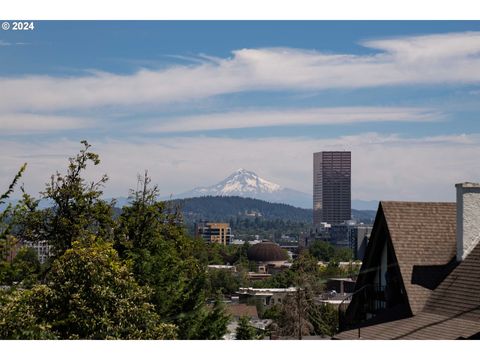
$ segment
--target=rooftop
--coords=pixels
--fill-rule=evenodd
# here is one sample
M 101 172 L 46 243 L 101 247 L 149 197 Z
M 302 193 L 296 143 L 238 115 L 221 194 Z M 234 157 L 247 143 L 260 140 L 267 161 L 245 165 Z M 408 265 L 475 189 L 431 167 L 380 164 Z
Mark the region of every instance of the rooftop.
M 226 312 L 230 315 L 236 317 L 240 317 L 245 316 L 256 319 L 258 318 L 258 314 L 257 311 L 256 306 L 252 305 L 242 304 L 227 304 L 226 307 Z
M 281 248 L 278 244 L 268 241 L 264 242 L 261 242 L 254 245 L 249 248 L 247 254 L 249 260 L 254 261 L 260 262 L 283 261 L 288 261 L 288 256 L 285 250 Z
M 381 204 L 408 297 L 413 316 L 403 319 L 360 328 L 361 338 L 376 339 L 454 339 L 476 337 L 480 332 L 480 245 L 479 243 L 461 263 L 456 263 L 456 203 L 448 203 L 381 202 Z M 339 339 L 358 339 L 358 328 L 335 335 Z M 379 219 L 377 214 L 376 225 Z
M 415 314 L 422 310 L 436 283 L 441 280 L 443 268 L 448 268 L 448 264 L 456 257 L 456 204 L 439 202 L 405 202 L 383 201 L 379 204 L 383 212 L 402 277 L 412 313 Z M 371 240 L 376 235 L 372 233 Z
M 238 293 L 247 294 L 251 294 L 270 293 L 276 293 L 295 292 L 298 290 L 294 287 L 284 288 L 255 288 L 250 287 L 246 288 L 239 288 Z

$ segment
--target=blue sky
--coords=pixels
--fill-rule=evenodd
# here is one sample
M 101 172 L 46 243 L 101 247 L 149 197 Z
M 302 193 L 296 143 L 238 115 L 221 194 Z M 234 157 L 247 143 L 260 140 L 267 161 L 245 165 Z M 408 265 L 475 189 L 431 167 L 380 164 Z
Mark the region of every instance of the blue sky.
M 166 21 L 162 22 L 76 21 L 37 21 L 34 31 L 0 31 L 0 138 L 1 154 L 0 185 L 5 185 L 21 163 L 26 160 L 30 165 L 24 181 L 32 192 L 39 191 L 51 173 L 64 167 L 67 157 L 76 152 L 80 140 L 87 139 L 104 160 L 101 167 L 92 171 L 91 177 L 105 171 L 111 178 L 106 195 L 123 196 L 135 185 L 136 174 L 148 169 L 165 194 L 178 193 L 194 187 L 215 183 L 239 167 L 252 170 L 268 180 L 305 192 L 311 192 L 312 152 L 344 148 L 353 152 L 353 199 L 430 200 L 453 200 L 455 181 L 480 181 L 477 159 L 480 155 L 480 22 L 428 21 L 417 22 L 369 21 L 241 21 Z

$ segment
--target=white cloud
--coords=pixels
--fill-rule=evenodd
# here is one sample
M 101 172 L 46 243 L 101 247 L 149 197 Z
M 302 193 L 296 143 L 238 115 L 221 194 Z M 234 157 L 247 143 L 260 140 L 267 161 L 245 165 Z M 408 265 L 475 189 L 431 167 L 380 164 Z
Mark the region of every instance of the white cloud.
M 273 110 L 251 110 L 220 113 L 214 113 L 174 118 L 165 123 L 162 118 L 162 123 L 147 128 L 147 132 L 179 132 L 220 129 L 233 129 L 270 126 L 303 125 L 348 124 L 371 122 L 414 122 L 437 121 L 443 118 L 442 114 L 431 109 L 391 107 L 337 107 L 335 108 L 308 108 Z
M 93 125 L 93 121 L 88 119 L 65 116 L 57 116 L 22 113 L 13 113 L 11 114 L 0 114 L 0 123 L 1 135 L 23 134 L 30 133 L 41 133 L 64 130 L 70 130 L 88 127 Z
M 136 105 L 173 103 L 186 100 L 201 99 L 217 95 L 245 91 L 284 90 L 303 91 L 342 88 L 362 88 L 380 86 L 423 84 L 451 84 L 466 83 L 475 84 L 480 82 L 480 32 L 467 32 L 366 41 L 364 45 L 381 51 L 368 55 L 332 54 L 298 49 L 280 48 L 242 49 L 233 51 L 231 58 L 212 58 L 199 64 L 187 66 L 175 66 L 160 70 L 142 70 L 131 75 L 122 75 L 100 72 L 80 77 L 29 76 L 2 78 L 0 82 L 0 109 L 4 111 L 41 111 L 65 109 L 81 109 L 114 105 L 129 106 Z
M 107 172 L 111 179 L 106 189 L 107 196 L 118 196 L 127 195 L 128 189 L 134 187 L 137 174 L 148 168 L 154 181 L 159 184 L 163 195 L 182 192 L 197 186 L 214 184 L 236 169 L 241 167 L 256 171 L 260 176 L 288 187 L 311 193 L 312 183 L 312 152 L 326 150 L 352 150 L 352 174 L 353 199 L 365 199 L 437 201 L 455 201 L 454 183 L 465 181 L 480 182 L 480 168 L 477 163 L 480 156 L 480 134 L 414 138 L 405 138 L 394 134 L 390 135 L 371 133 L 329 139 L 289 138 L 238 139 L 202 137 L 191 138 L 183 137 L 163 139 L 132 141 L 109 140 L 94 144 L 93 150 L 101 155 L 102 164 L 89 172 L 93 177 Z M 68 158 L 78 151 L 79 143 L 62 140 L 57 142 L 18 143 L 10 141 L 0 141 L 1 152 L 0 189 L 5 187 L 19 166 L 26 161 L 30 164 L 24 178 L 28 190 L 32 192 L 39 191 L 54 171 L 64 169 Z
M 445 60 L 478 55 L 480 52 L 480 33 L 476 32 L 465 32 L 461 33 L 451 33 L 419 36 L 413 37 L 403 37 L 365 41 L 361 44 L 369 48 L 373 48 L 382 50 L 395 56 L 406 62 L 416 62 L 422 60 L 431 61 L 434 59 L 441 59 Z

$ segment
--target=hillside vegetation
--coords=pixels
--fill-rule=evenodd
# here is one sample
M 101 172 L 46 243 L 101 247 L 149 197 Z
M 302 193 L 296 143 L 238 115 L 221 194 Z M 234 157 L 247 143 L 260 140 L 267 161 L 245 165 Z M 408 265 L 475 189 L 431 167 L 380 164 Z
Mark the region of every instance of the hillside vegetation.
M 233 219 L 252 219 L 259 218 L 259 220 L 272 221 L 279 220 L 300 223 L 311 224 L 312 220 L 312 210 L 300 208 L 289 205 L 269 202 L 251 198 L 246 198 L 235 196 L 207 196 L 176 200 L 169 201 L 171 205 L 179 207 L 182 212 L 187 223 L 191 223 L 202 220 L 215 221 L 223 221 L 227 222 Z M 373 223 L 376 211 L 368 210 L 352 210 L 352 217 L 360 222 L 369 223 Z

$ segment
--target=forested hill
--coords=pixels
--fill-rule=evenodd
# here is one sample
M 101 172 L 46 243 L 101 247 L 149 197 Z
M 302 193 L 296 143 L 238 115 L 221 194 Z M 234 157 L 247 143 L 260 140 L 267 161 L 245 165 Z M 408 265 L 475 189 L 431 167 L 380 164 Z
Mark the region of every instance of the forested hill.
M 299 208 L 284 204 L 266 202 L 266 201 L 235 196 L 206 196 L 204 197 L 197 197 L 178 200 L 170 200 L 175 205 L 179 205 L 185 217 L 187 223 L 203 220 L 214 221 L 228 221 L 234 218 L 253 218 L 258 217 L 264 220 L 280 220 L 307 223 L 311 223 L 312 219 L 312 210 Z M 361 222 L 372 223 L 376 212 L 369 210 L 361 210 L 363 211 L 352 210 L 352 216 Z

